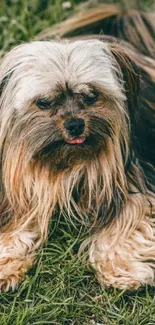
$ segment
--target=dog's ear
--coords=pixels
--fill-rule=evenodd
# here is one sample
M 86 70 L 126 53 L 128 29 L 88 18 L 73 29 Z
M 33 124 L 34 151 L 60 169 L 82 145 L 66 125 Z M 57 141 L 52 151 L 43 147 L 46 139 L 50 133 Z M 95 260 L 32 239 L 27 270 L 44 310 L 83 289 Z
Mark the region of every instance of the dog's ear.
M 124 48 L 121 47 L 121 45 L 113 43 L 114 44 L 109 44 L 111 52 L 114 58 L 116 67 L 116 75 L 118 72 L 118 77 L 123 83 L 123 87 L 125 92 L 126 100 L 126 109 L 129 119 L 128 123 L 130 132 L 129 131 L 130 141 L 131 147 L 133 152 L 142 157 L 142 153 L 144 145 L 143 143 L 142 136 L 144 128 L 144 124 L 141 117 L 142 111 L 143 98 L 142 89 L 142 82 L 141 78 L 140 69 L 132 59 L 129 55 L 128 51 Z M 131 155 L 129 160 L 132 160 Z
M 111 52 L 115 59 L 118 66 L 118 70 L 121 74 L 121 78 L 123 78 L 123 82 L 125 91 L 125 94 L 127 99 L 127 103 L 129 114 L 132 117 L 136 118 L 139 108 L 139 100 L 141 87 L 140 86 L 140 73 L 139 69 L 135 63 L 129 56 L 122 47 L 116 44 L 109 44 Z

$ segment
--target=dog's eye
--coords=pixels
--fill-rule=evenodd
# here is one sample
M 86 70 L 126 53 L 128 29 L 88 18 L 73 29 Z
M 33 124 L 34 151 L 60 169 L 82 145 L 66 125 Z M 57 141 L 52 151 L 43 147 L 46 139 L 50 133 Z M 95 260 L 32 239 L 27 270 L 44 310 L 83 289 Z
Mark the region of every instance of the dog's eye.
M 53 105 L 54 107 L 55 102 L 51 100 L 45 99 L 39 99 L 36 101 L 36 105 L 42 110 L 50 109 Z
M 98 97 L 94 94 L 90 95 L 85 95 L 84 98 L 84 103 L 88 105 L 92 105 L 96 102 L 97 98 Z

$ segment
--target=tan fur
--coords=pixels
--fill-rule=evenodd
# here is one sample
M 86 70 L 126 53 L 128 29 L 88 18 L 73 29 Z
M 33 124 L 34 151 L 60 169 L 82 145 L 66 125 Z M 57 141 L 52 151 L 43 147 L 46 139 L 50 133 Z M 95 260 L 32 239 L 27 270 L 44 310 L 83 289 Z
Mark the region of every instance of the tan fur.
M 154 285 L 154 266 L 153 262 L 155 259 L 155 230 L 154 215 L 153 211 L 150 219 L 150 203 L 151 197 L 149 197 L 147 201 L 142 195 L 136 195 L 136 197 L 131 195 L 128 199 L 128 201 L 122 213 L 116 221 L 112 222 L 110 226 L 104 229 L 84 242 L 81 249 L 84 249 L 88 244 L 89 248 L 89 263 L 97 272 L 100 283 L 110 286 L 133 290 L 144 284 Z M 152 202 L 154 203 L 154 198 L 152 198 Z
M 0 236 L 0 291 L 7 291 L 11 288 L 13 291 L 17 287 L 18 283 L 22 280 L 26 272 L 31 268 L 35 261 L 35 255 L 34 251 L 35 243 L 35 236 L 34 232 L 26 231 L 22 231 L 18 232 L 18 230 L 9 229 L 9 233 L 2 233 Z

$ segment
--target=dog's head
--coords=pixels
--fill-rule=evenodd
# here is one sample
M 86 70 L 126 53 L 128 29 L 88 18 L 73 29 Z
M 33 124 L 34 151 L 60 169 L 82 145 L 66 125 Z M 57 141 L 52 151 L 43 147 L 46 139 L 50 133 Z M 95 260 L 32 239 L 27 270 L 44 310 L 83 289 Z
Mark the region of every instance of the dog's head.
M 40 160 L 43 164 L 49 162 L 52 168 L 61 169 L 95 159 L 102 150 L 107 155 L 109 151 L 109 146 L 117 140 L 121 140 L 127 141 L 126 126 L 126 100 L 124 90 L 123 79 L 117 65 L 115 60 L 106 44 L 96 40 L 86 40 L 88 41 L 65 42 L 61 43 L 55 42 L 34 42 L 30 44 L 20 46 L 11 51 L 6 57 L 2 65 L 1 74 L 2 105 L 1 112 L 3 117 L 1 129 L 3 133 L 8 132 L 10 141 L 17 147 L 22 145 L 28 153 L 29 159 L 34 160 Z
M 47 170 L 52 172 L 54 177 L 69 171 L 70 178 L 69 186 L 65 178 L 65 185 L 72 191 L 77 179 L 86 169 L 87 179 L 89 194 L 95 190 L 95 195 L 100 202 L 106 196 L 109 201 L 116 195 L 116 185 L 123 193 L 125 184 L 124 176 L 124 166 L 128 158 L 130 120 L 129 107 L 135 97 L 133 83 L 135 83 L 134 72 L 124 54 L 117 52 L 116 48 L 97 40 L 82 40 L 84 41 L 64 42 L 47 41 L 43 42 L 35 42 L 19 46 L 6 55 L 1 66 L 0 78 L 1 82 L 1 150 L 5 184 L 9 180 L 8 191 L 19 192 L 19 187 L 24 186 L 27 198 L 32 196 L 32 189 L 39 192 L 39 184 L 36 190 L 34 179 L 37 172 L 37 179 L 42 179 L 42 185 L 46 186 L 40 170 L 44 169 L 44 178 Z M 28 166 L 31 171 L 33 181 L 27 176 Z M 100 186 L 97 185 L 98 177 Z M 65 197 L 65 189 L 62 193 Z M 77 169 L 79 173 L 75 176 Z M 22 186 L 22 179 L 25 179 Z

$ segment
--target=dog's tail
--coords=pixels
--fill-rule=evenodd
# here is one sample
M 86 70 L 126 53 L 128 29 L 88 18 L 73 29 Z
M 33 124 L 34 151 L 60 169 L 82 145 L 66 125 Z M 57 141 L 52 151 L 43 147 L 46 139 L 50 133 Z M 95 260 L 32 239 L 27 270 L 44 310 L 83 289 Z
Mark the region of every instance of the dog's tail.
M 118 39 L 126 41 L 132 45 L 143 54 L 150 57 L 155 58 L 155 13 L 142 12 L 142 11 L 126 9 L 121 6 L 117 4 L 101 4 L 96 7 L 88 9 L 88 5 L 85 5 L 84 9 L 77 13 L 67 20 L 48 29 L 38 35 L 36 39 L 47 39 L 63 37 L 73 37 L 81 35 L 98 34 L 108 35 L 116 37 Z

